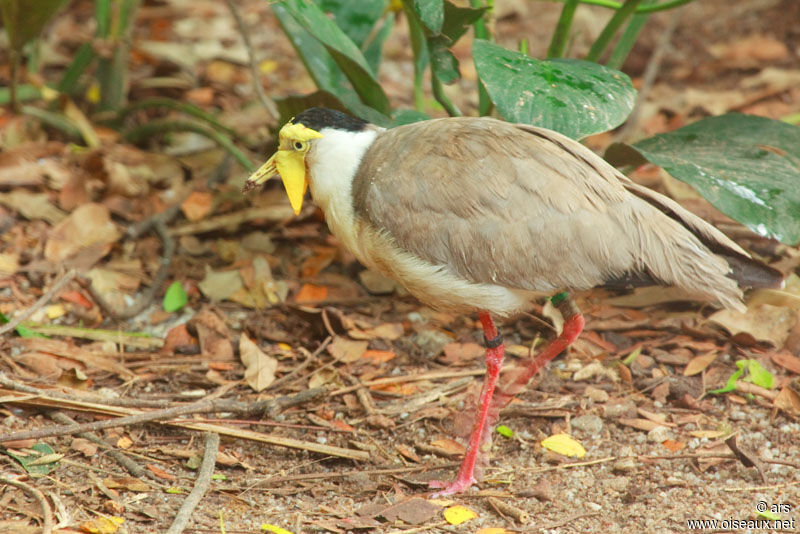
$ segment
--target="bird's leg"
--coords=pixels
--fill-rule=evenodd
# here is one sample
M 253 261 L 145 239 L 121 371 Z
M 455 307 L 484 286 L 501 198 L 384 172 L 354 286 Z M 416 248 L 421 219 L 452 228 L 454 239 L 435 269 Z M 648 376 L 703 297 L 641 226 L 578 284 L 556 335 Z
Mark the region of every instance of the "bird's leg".
M 487 434 L 487 425 L 491 424 L 492 418 L 488 417 L 493 395 L 504 357 L 504 344 L 488 312 L 480 312 L 479 317 L 483 327 L 486 350 L 485 357 L 487 368 L 484 382 L 478 404 L 478 409 L 463 462 L 455 480 L 449 483 L 438 481 L 431 481 L 430 488 L 444 488 L 432 496 L 437 497 L 462 492 L 475 483 L 474 472 L 475 466 L 480 454 L 486 452 L 481 449 Z
M 514 373 L 508 381 L 500 386 L 492 404 L 490 412 L 494 416 L 512 400 L 514 396 L 524 389 L 528 382 L 551 360 L 563 351 L 578 338 L 584 327 L 585 321 L 578 308 L 566 293 L 560 293 L 551 299 L 561 313 L 565 320 L 561 334 L 554 340 L 540 353 L 533 358 L 526 366 Z

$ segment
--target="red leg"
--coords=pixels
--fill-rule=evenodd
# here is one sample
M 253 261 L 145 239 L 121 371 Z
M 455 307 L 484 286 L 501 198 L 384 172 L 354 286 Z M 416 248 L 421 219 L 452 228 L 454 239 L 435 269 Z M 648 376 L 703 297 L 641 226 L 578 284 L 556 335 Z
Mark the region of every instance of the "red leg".
M 554 340 L 526 366 L 514 373 L 506 384 L 504 384 L 499 388 L 494 400 L 491 412 L 496 413 L 510 402 L 546 364 L 563 351 L 576 340 L 584 328 L 585 320 L 577 310 L 571 310 L 572 314 L 567 316 L 561 334 Z
M 434 493 L 433 498 L 462 492 L 475 483 L 474 472 L 475 466 L 479 456 L 482 452 L 481 447 L 486 434 L 487 418 L 492 399 L 504 356 L 504 346 L 502 342 L 494 347 L 492 342 L 499 339 L 498 332 L 488 312 L 480 312 L 479 317 L 484 329 L 484 335 L 487 342 L 485 357 L 487 368 L 485 379 L 478 405 L 478 410 L 469 441 L 465 456 L 456 479 L 452 482 L 448 483 L 437 481 L 431 482 L 430 486 L 434 488 L 443 488 L 441 492 Z

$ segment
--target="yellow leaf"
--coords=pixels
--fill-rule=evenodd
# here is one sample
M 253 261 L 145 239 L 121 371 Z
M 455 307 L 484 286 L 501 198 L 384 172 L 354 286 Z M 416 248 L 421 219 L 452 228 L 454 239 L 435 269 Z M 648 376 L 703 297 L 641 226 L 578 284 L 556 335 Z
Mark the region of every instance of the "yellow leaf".
M 478 517 L 477 513 L 467 507 L 460 505 L 455 505 L 444 510 L 444 517 L 446 521 L 452 525 L 458 525 L 470 520 Z
M 124 523 L 125 519 L 120 517 L 112 516 L 110 517 L 98 517 L 89 521 L 85 522 L 80 525 L 80 529 L 91 534 L 113 534 L 118 530 L 119 526 Z
M 47 307 L 46 309 L 46 313 L 49 319 L 55 319 L 60 317 L 66 314 L 65 308 L 60 304 L 55 304 Z
M 274 525 L 268 524 L 261 525 L 261 530 L 274 533 L 272 534 L 294 534 L 290 531 Z
M 586 455 L 586 451 L 581 444 L 565 433 L 560 433 L 544 439 L 541 444 L 544 448 L 565 456 L 574 456 L 578 458 L 582 458 Z

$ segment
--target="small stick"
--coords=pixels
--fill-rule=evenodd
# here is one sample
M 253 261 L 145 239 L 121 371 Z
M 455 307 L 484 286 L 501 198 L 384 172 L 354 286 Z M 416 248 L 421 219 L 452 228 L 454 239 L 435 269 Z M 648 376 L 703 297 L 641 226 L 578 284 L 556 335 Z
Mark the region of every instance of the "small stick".
M 20 481 L 3 476 L 0 476 L 0 483 L 11 485 L 17 487 L 33 496 L 42 509 L 43 522 L 42 529 L 42 534 L 52 534 L 54 526 L 52 514 L 52 509 L 46 498 L 42 492 L 36 488 Z
M 305 390 L 291 396 L 252 403 L 245 403 L 228 400 L 205 399 L 197 402 L 165 409 L 142 412 L 132 415 L 88 423 L 46 427 L 41 429 L 0 434 L 0 442 L 28 439 L 37 439 L 95 431 L 118 426 L 124 426 L 171 419 L 185 415 L 214 412 L 262 413 L 285 408 L 298 403 L 300 398 L 304 402 L 327 392 L 325 388 L 315 388 L 310 390 Z
M 506 515 L 512 517 L 521 524 L 526 524 L 530 519 L 529 513 L 517 507 L 493 497 L 488 497 L 487 500 L 491 506 L 495 508 L 501 515 Z
M 576 520 L 597 515 L 599 515 L 599 512 L 588 512 L 590 513 L 577 514 L 555 523 L 550 523 L 550 524 L 539 527 L 539 531 L 546 530 L 557 529 L 570 523 Z
M 192 516 L 194 511 L 209 489 L 217 457 L 220 440 L 219 434 L 209 432 L 205 434 L 205 447 L 203 459 L 200 467 L 194 487 L 181 506 L 174 520 L 166 534 L 179 534 L 183 532 Z
M 305 348 L 301 347 L 297 349 L 306 354 L 306 359 L 289 373 L 281 378 L 274 381 L 267 389 L 276 389 L 280 385 L 284 385 L 295 381 L 300 372 L 310 365 L 325 349 L 329 345 L 332 339 L 329 335 L 313 353 L 309 353 Z
M 267 96 L 260 82 L 260 75 L 254 50 L 250 41 L 248 32 L 243 19 L 237 8 L 232 0 L 227 0 L 228 7 L 235 21 L 240 34 L 241 34 L 245 47 L 248 53 L 250 69 L 254 88 L 259 100 L 274 121 L 277 122 L 280 116 L 275 102 Z
M 89 440 L 102 448 L 116 461 L 135 477 L 140 478 L 149 476 L 157 479 L 156 475 L 140 466 L 135 462 L 120 451 L 111 446 L 98 436 L 92 433 L 85 432 L 77 434 L 79 437 Z M 51 411 L 47 415 L 57 422 L 63 425 L 74 425 L 78 423 L 65 414 L 59 411 Z
M 29 308 L 24 312 L 17 315 L 4 325 L 0 327 L 0 336 L 12 330 L 44 306 L 68 283 L 76 276 L 77 272 L 75 269 L 72 269 L 65 274 L 44 294 Z

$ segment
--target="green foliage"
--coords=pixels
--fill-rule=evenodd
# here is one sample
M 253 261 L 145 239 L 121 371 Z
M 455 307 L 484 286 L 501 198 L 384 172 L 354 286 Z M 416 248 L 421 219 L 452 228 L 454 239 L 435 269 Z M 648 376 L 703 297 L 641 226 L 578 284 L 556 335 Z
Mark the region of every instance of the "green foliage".
M 507 438 L 511 438 L 515 435 L 512 429 L 505 425 L 499 425 L 496 427 L 496 431 L 501 435 Z
M 58 460 L 64 455 L 57 455 L 52 447 L 44 443 L 37 443 L 30 447 L 33 452 L 29 454 L 15 453 L 5 450 L 3 452 L 18 461 L 26 472 L 30 474 L 39 476 L 46 475 L 58 467 Z
M 660 134 L 625 147 L 611 146 L 607 157 L 615 164 L 633 163 L 640 164 L 646 160 L 662 167 L 675 177 L 690 184 L 705 198 L 719 210 L 744 224 L 757 233 L 791 245 L 800 244 L 800 132 L 800 128 L 783 122 L 760 117 L 733 113 L 705 119 L 671 132 Z M 622 153 L 627 148 L 636 152 Z
M 716 394 L 722 394 L 727 393 L 736 389 L 736 383 L 746 372 L 747 374 L 743 380 L 770 390 L 773 386 L 773 375 L 767 370 L 755 359 L 748 359 L 746 360 L 738 360 L 736 364 L 738 368 L 731 376 L 724 387 L 719 389 L 709 391 L 709 393 Z
M 8 35 L 9 44 L 11 48 L 20 51 L 24 45 L 37 36 L 49 21 L 67 1 L 65 0 L 37 0 L 35 7 L 22 0 L 0 0 L 0 15 L 2 15 L 3 23 Z
M 165 293 L 163 300 L 163 309 L 167 312 L 174 312 L 183 308 L 188 303 L 188 297 L 186 292 L 181 283 L 176 281 L 170 285 Z
M 574 138 L 578 138 L 605 131 L 622 123 L 632 110 L 636 93 L 628 76 L 593 62 L 562 59 L 538 60 L 483 40 L 476 40 L 473 47 L 473 55 L 478 73 L 494 105 L 503 117 L 512 122 L 532 124 L 555 130 Z

